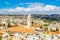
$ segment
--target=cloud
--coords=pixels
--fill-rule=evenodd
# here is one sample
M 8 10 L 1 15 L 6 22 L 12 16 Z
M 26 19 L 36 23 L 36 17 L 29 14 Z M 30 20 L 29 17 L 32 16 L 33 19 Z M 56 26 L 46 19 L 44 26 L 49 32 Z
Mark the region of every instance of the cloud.
M 10 14 L 60 14 L 60 7 L 59 7 L 52 5 L 46 5 L 42 3 L 26 3 L 24 4 L 29 4 L 29 6 L 25 8 L 26 7 L 18 7 L 18 6 L 15 8 L 14 8 L 6 9 L 8 8 L 4 9 L 0 9 L 0 15 L 2 13 L 3 14 L 7 14 L 5 13 Z M 23 4 L 25 3 L 20 3 Z
M 47 11 L 54 11 L 57 7 L 56 6 L 46 5 L 44 9 Z

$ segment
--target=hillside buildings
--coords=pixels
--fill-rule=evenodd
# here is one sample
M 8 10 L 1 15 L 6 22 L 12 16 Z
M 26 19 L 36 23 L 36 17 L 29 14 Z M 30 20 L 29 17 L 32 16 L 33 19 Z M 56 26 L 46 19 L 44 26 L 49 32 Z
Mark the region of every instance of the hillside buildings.
M 30 14 L 27 16 L 22 17 L 24 16 L 9 16 L 1 17 L 0 20 L 0 35 L 2 38 L 2 40 L 60 40 L 59 36 L 60 38 L 59 34 L 60 36 L 60 29 L 59 29 L 60 27 L 59 23 L 60 25 L 60 23 L 56 22 L 48 23 L 50 22 L 44 22 L 44 21 L 40 19 L 36 19 L 32 18 Z M 10 27 L 8 27 L 9 24 Z

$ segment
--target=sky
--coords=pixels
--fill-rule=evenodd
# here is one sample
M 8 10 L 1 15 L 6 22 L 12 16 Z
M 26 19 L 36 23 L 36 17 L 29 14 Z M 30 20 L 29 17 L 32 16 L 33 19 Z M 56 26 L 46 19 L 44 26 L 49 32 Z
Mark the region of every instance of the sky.
M 60 0 L 0 0 L 0 14 L 60 14 Z

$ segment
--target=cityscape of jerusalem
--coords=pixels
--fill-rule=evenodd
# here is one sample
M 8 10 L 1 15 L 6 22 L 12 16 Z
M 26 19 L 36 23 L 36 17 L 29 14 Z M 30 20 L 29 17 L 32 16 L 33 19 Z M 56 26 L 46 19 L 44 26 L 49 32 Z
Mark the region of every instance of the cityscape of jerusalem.
M 52 20 L 54 21 L 51 20 L 50 22 L 45 19 L 38 18 L 34 18 L 30 15 L 32 14 L 27 14 L 29 15 L 8 15 L 0 16 L 0 37 L 1 39 L 0 40 L 2 39 L 3 40 L 60 40 L 60 21 L 58 21 Z M 37 15 L 37 14 L 36 13 L 36 15 Z M 41 14 L 40 13 L 40 15 L 41 15 Z
M 0 40 L 60 40 L 60 0 L 0 0 Z

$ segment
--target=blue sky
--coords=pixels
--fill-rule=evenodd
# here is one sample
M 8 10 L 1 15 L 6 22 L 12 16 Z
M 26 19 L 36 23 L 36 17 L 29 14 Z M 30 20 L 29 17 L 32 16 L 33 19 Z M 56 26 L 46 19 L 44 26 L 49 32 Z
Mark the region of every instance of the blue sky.
M 48 13 L 49 12 L 53 13 L 57 13 L 60 14 L 58 13 L 60 10 L 59 11 L 60 7 L 60 0 L 0 0 L 0 13 L 5 13 L 3 12 L 7 13 L 32 13 L 30 12 L 35 13 Z M 25 9 L 29 10 L 28 12 L 26 11 L 24 11 Z M 41 8 L 41 7 L 45 9 L 45 10 L 39 8 Z M 47 8 L 47 12 L 46 10 L 45 8 Z M 23 10 L 23 12 L 21 11 Z M 33 11 L 29 11 L 31 10 Z M 32 9 L 32 7 L 33 7 L 33 8 Z M 37 10 L 34 10 L 35 9 Z M 11 11 L 8 11 L 9 10 Z M 18 10 L 18 11 L 17 12 L 17 10 Z M 20 11 L 19 12 L 19 10 L 20 10 Z M 41 10 L 42 10 L 42 11 L 41 12 Z M 51 10 L 52 10 L 52 11 L 51 12 Z M 14 12 L 14 11 L 15 11 L 16 12 Z M 36 11 L 37 12 L 35 12 L 35 11 Z M 29 8 L 30 8 L 30 9 L 29 9 Z
M 34 2 L 40 3 L 44 3 L 45 5 L 49 4 L 50 5 L 60 6 L 60 0 L 0 0 L 0 9 L 3 8 L 13 8 L 17 6 L 21 6 L 25 7 L 29 6 L 27 4 L 17 5 L 20 3 L 36 3 Z

